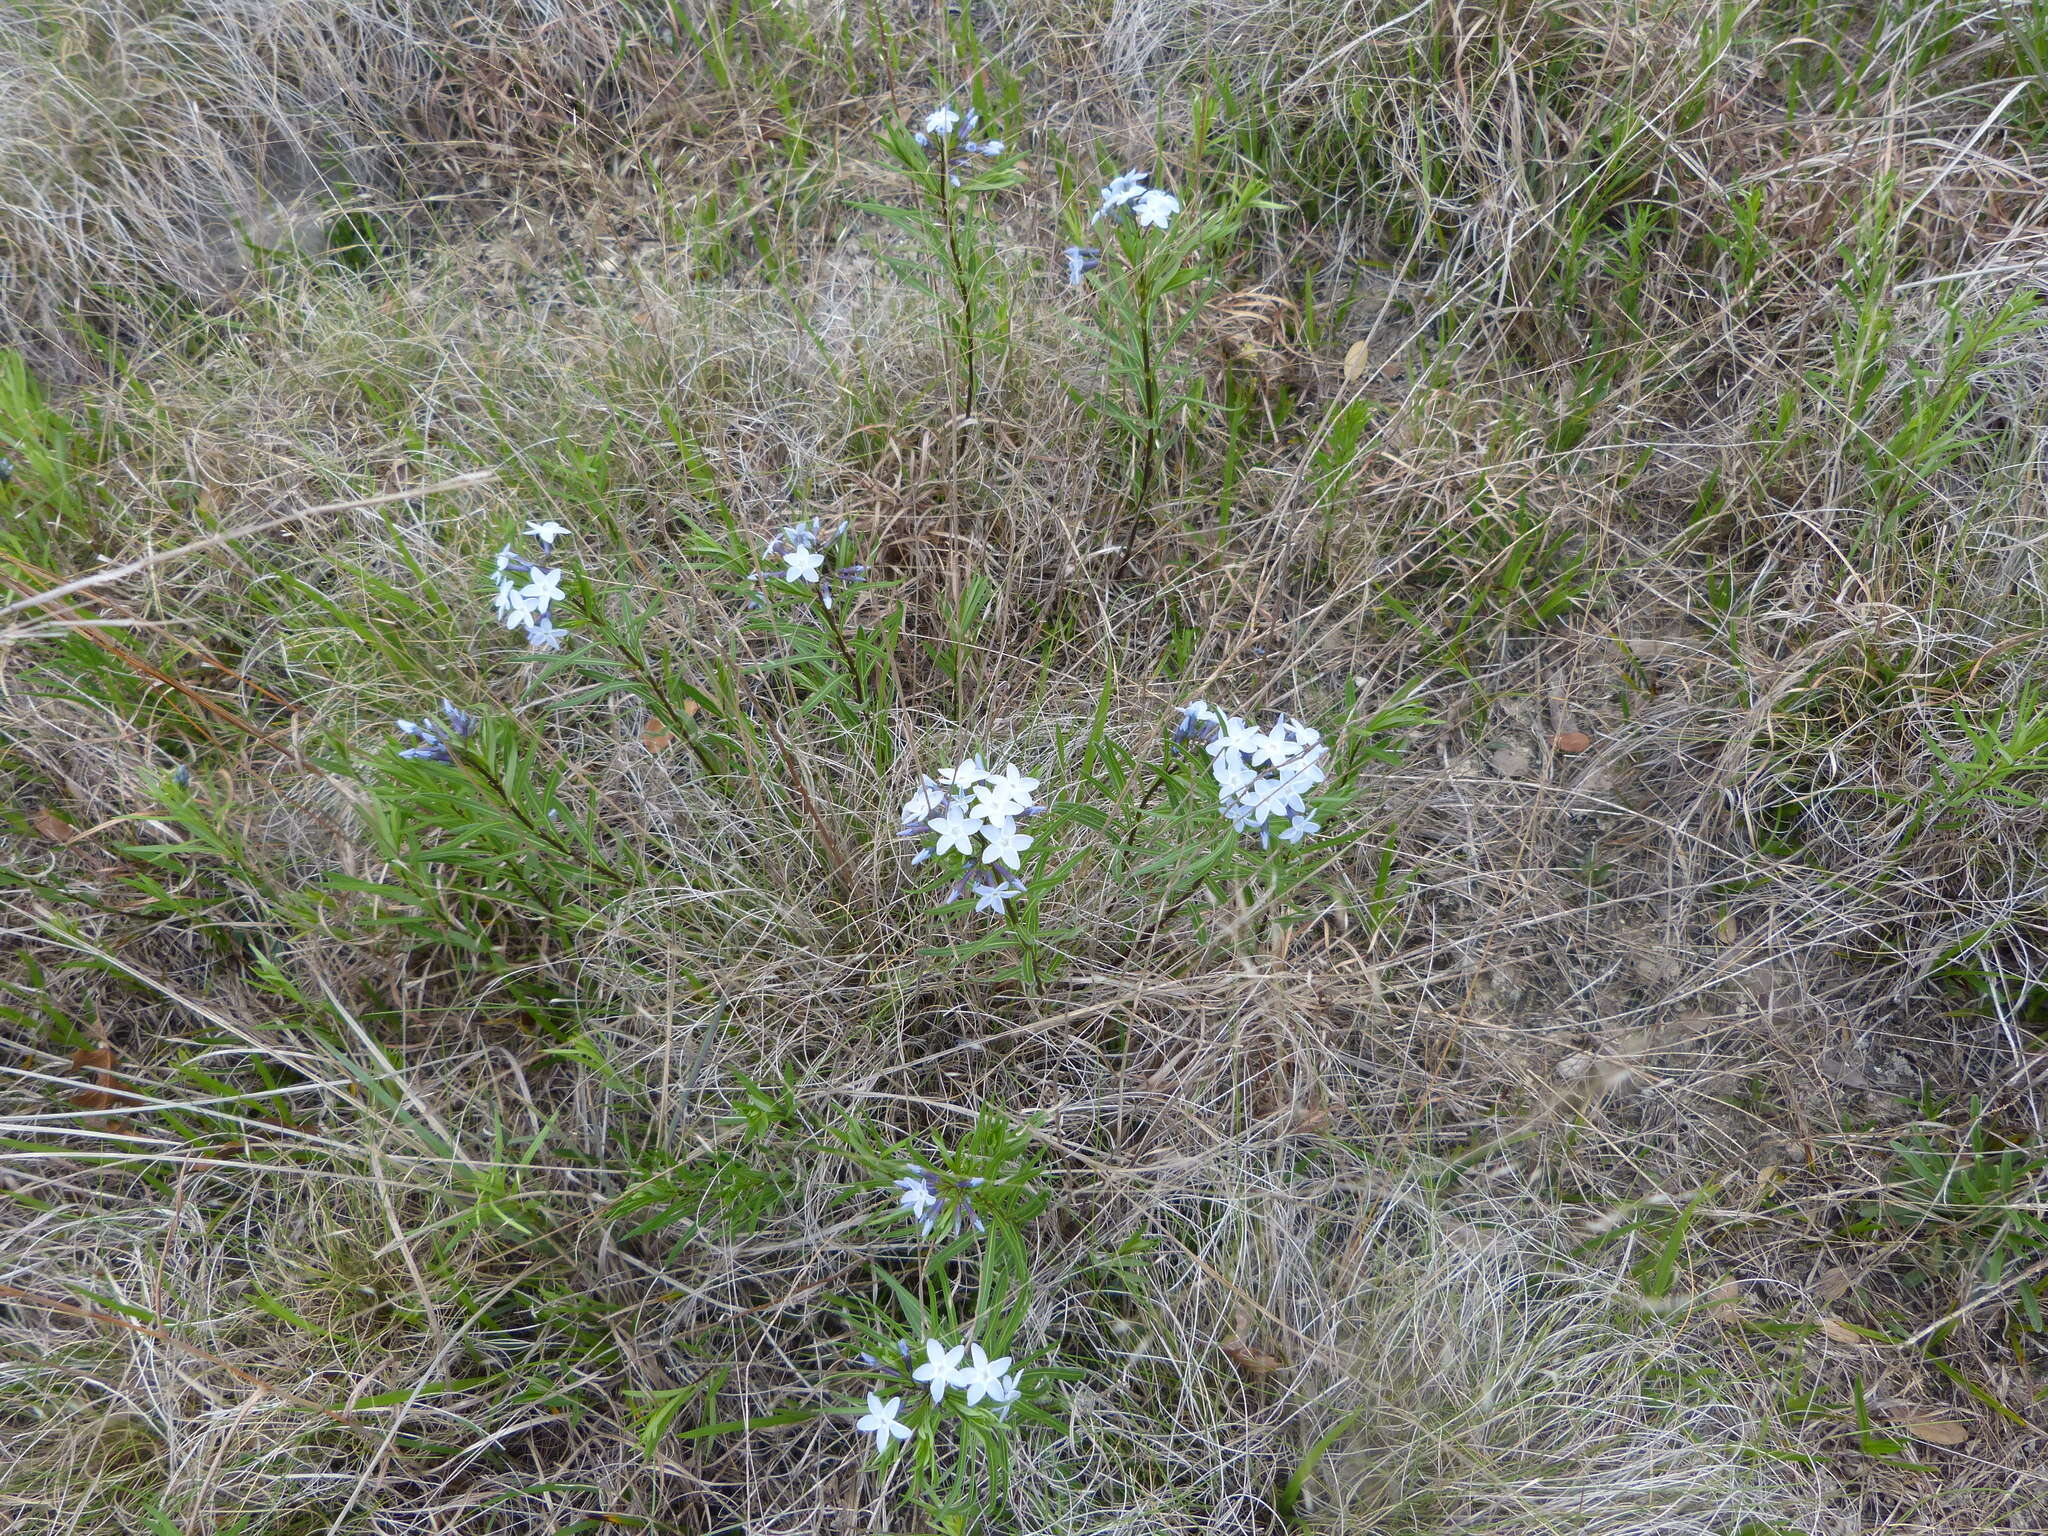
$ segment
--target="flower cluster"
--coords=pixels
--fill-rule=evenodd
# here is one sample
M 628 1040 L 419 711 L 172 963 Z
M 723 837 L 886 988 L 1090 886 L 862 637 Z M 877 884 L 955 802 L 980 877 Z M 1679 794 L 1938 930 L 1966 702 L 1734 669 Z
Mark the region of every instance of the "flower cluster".
M 915 1164 L 907 1164 L 909 1174 L 896 1180 L 893 1187 L 900 1191 L 898 1205 L 919 1224 L 921 1233 L 928 1236 L 942 1224 L 948 1235 L 957 1230 L 963 1219 L 978 1232 L 985 1231 L 985 1225 L 972 1204 L 971 1191 L 983 1186 L 987 1180 L 981 1177 L 959 1178 Z
M 783 528 L 763 547 L 763 557 L 771 566 L 780 561 L 782 570 L 766 569 L 752 574 L 756 582 L 771 578 L 814 587 L 824 607 L 832 608 L 834 584 L 846 585 L 864 581 L 868 568 L 860 564 L 830 568 L 827 556 L 831 547 L 851 526 L 843 520 L 829 533 L 822 532 L 821 519 L 813 518 Z
M 925 1339 L 923 1362 L 912 1368 L 913 1346 L 900 1340 L 897 1346 L 899 1360 L 886 1362 L 866 1353 L 859 1357 L 862 1363 L 896 1380 L 925 1386 L 935 1407 L 942 1403 L 948 1390 L 961 1392 L 969 1408 L 987 1401 L 1000 1418 L 1007 1418 L 1011 1406 L 1023 1396 L 1021 1373 L 1013 1373 L 1011 1356 L 991 1358 L 979 1343 L 946 1346 L 941 1339 Z M 894 1443 L 911 1439 L 916 1431 L 901 1420 L 904 1398 L 900 1393 L 884 1401 L 876 1391 L 866 1394 L 868 1412 L 855 1422 L 857 1432 L 875 1435 L 877 1455 L 885 1455 Z
M 949 899 L 975 895 L 975 910 L 1003 914 L 1007 902 L 1027 891 L 1021 875 L 1021 858 L 1036 840 L 1021 830 L 1023 822 L 1046 811 L 1032 796 L 1040 781 L 1023 774 L 1013 762 L 997 773 L 972 756 L 934 776 L 923 776 L 919 789 L 901 809 L 900 838 L 936 837 L 935 845 L 920 850 L 912 862 L 920 864 L 936 856 L 959 855 L 962 871 Z
M 997 139 L 976 142 L 971 136 L 976 130 L 979 120 L 979 113 L 971 106 L 963 112 L 941 103 L 923 119 L 922 130 L 914 133 L 913 138 L 920 147 L 929 148 L 936 141 L 942 149 L 951 148 L 963 154 L 984 156 L 992 159 L 1001 155 L 1006 147 L 1004 141 Z
M 473 716 L 444 699 L 441 706 L 441 720 L 429 716 L 417 721 L 398 719 L 394 723 L 401 736 L 415 740 L 416 744 L 399 751 L 401 758 L 447 764 L 454 762 L 449 743 L 466 741 L 474 734 L 476 722 Z
M 1178 198 L 1163 189 L 1147 186 L 1150 172 L 1133 168 L 1115 177 L 1100 190 L 1101 204 L 1091 219 L 1091 225 L 1107 217 L 1116 222 L 1131 220 L 1140 228 L 1155 228 L 1165 232 L 1182 206 Z
M 1208 754 L 1223 813 L 1240 832 L 1257 828 L 1263 846 L 1269 846 L 1275 823 L 1284 822 L 1281 840 L 1298 844 L 1320 829 L 1310 814 L 1305 797 L 1328 776 L 1323 760 L 1327 752 L 1318 730 L 1282 714 L 1269 730 L 1261 730 L 1240 717 L 1223 713 L 1199 700 L 1184 706 L 1172 736 L 1176 744 L 1204 749 Z
M 496 592 L 493 609 L 508 629 L 525 628 L 530 648 L 537 651 L 560 651 L 566 632 L 555 624 L 551 609 L 563 596 L 562 584 L 564 573 L 560 568 L 545 568 L 528 560 L 509 547 L 499 550 L 495 562 Z M 564 525 L 550 520 L 526 525 L 523 533 L 539 542 L 544 556 L 551 555 L 556 540 L 570 531 Z

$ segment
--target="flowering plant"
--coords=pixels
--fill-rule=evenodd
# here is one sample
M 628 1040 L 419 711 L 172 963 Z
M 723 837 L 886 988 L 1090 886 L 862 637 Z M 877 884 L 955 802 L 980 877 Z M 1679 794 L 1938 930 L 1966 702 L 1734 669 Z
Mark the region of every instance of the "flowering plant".
M 412 739 L 415 744 L 401 750 L 398 755 L 405 759 L 453 764 L 451 743 L 466 742 L 475 734 L 476 718 L 444 698 L 439 720 L 430 715 L 418 720 L 397 719 L 394 724 L 401 736 Z
M 1021 861 L 1037 839 L 1021 829 L 1030 820 L 1047 810 L 1033 798 L 1040 781 L 1024 774 L 1011 762 L 999 774 L 971 756 L 952 768 L 922 777 L 919 788 L 902 807 L 899 838 L 934 838 L 933 845 L 920 849 L 911 862 L 918 865 L 935 858 L 959 870 L 948 900 L 975 895 L 975 910 L 1002 915 L 1011 899 L 1026 894 Z
M 1262 731 L 1245 719 L 1198 700 L 1184 706 L 1171 736 L 1177 746 L 1206 753 L 1223 815 L 1240 831 L 1258 830 L 1262 846 L 1269 846 L 1276 826 L 1282 841 L 1299 843 L 1320 830 L 1306 798 L 1327 777 L 1326 750 L 1319 730 L 1280 713 L 1270 728 Z
M 1004 337 L 1006 307 L 996 286 L 1002 271 L 977 203 L 982 196 L 1015 187 L 1024 174 L 1009 158 L 1009 146 L 1000 138 L 979 139 L 980 113 L 973 107 L 940 102 L 923 115 L 914 129 L 894 125 L 883 132 L 883 144 L 915 194 L 912 204 L 862 203 L 857 207 L 892 224 L 921 250 L 921 260 L 906 260 L 885 252 L 884 259 L 903 280 L 944 306 L 943 324 L 954 377 L 958 418 L 963 424 L 976 418 L 990 353 Z
M 842 519 L 830 532 L 823 532 L 821 520 L 814 517 L 782 528 L 763 548 L 763 558 L 771 566 L 780 561 L 783 570 L 766 569 L 754 572 L 751 579 L 758 583 L 771 579 L 783 580 L 800 588 L 808 587 L 826 610 L 833 608 L 834 585 L 851 585 L 867 579 L 867 566 L 856 564 L 832 564 L 830 554 L 833 546 L 849 531 L 850 523 Z
M 1172 303 L 1172 296 L 1190 285 L 1215 281 L 1214 251 L 1221 248 L 1255 197 L 1250 189 L 1198 216 L 1184 213 L 1182 198 L 1153 183 L 1153 171 L 1134 167 L 1113 176 L 1098 190 L 1097 203 L 1082 227 L 1077 209 L 1068 221 L 1076 239 L 1061 251 L 1067 284 L 1091 292 L 1091 323 L 1102 339 L 1111 376 L 1121 388 L 1100 395 L 1097 408 L 1126 431 L 1132 452 L 1130 510 L 1123 542 L 1127 564 L 1133 537 L 1149 518 L 1165 455 L 1167 428 L 1176 416 L 1196 405 L 1199 397 L 1183 382 L 1187 371 L 1172 361 L 1172 351 L 1201 307 L 1198 303 Z
M 911 1162 L 906 1165 L 908 1173 L 895 1181 L 893 1187 L 899 1190 L 898 1206 L 918 1222 L 922 1234 L 928 1236 L 941 1226 L 947 1234 L 957 1231 L 963 1219 L 978 1232 L 986 1231 L 985 1224 L 972 1205 L 972 1192 L 985 1185 L 986 1179 L 980 1176 L 961 1178 Z
M 559 652 L 567 632 L 554 623 L 553 606 L 563 598 L 564 570 L 540 566 L 508 546 L 500 549 L 495 559 L 495 583 L 494 611 L 508 629 L 524 629 L 531 649 L 543 652 Z M 552 521 L 525 524 L 524 534 L 538 542 L 544 555 L 551 556 L 556 540 L 570 531 L 562 524 Z

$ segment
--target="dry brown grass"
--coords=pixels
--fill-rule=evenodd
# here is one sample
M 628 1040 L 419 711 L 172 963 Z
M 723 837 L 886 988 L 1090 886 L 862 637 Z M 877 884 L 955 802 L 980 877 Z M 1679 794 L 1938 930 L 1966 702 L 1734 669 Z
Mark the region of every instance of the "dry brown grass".
M 703 1421 L 843 1403 L 849 1326 L 916 1246 L 869 1223 L 834 1123 L 928 1147 L 994 1106 L 1028 1124 L 1051 1205 L 1024 1227 L 1030 1351 L 1073 1368 L 1065 1433 L 1029 1432 L 991 1530 L 1276 1530 L 1282 1488 L 1328 1435 L 1294 1518 L 1320 1530 L 1443 1533 L 2021 1532 L 2045 1529 L 2038 1341 L 2004 1303 L 1973 1307 L 1926 1348 L 1899 1343 L 1971 1305 L 1973 1259 L 1848 1224 L 1897 1171 L 1891 1142 L 1974 1123 L 2028 1146 L 2041 1118 L 2042 812 L 2032 758 L 1993 785 L 1956 770 L 1974 728 L 2028 721 L 2041 646 L 2039 338 L 2022 315 L 1987 340 L 1967 330 L 2036 288 L 2043 115 L 2029 18 L 1988 6 L 1861 13 L 1289 2 L 975 10 L 1034 177 L 997 204 L 1012 338 L 981 433 L 952 440 L 939 338 L 851 199 L 893 195 L 870 136 L 925 102 L 944 33 L 930 8 L 760 7 L 705 47 L 663 41 L 633 8 L 38 6 L 6 31 L 0 314 L 79 434 L 50 462 L 27 451 L 51 418 L 14 399 L 7 577 L 19 590 L 280 509 L 494 468 L 493 485 L 167 562 L 56 617 L 98 625 L 0 651 L 7 790 L 8 1215 L 0 1225 L 0 1508 L 20 1531 L 564 1531 L 605 1516 L 686 1532 L 931 1529 L 834 1419 L 697 1439 L 641 1435 L 652 1396 L 718 1374 Z M 913 771 L 985 745 L 1038 764 L 1087 731 L 1109 676 L 1108 736 L 1143 755 L 1186 696 L 1329 719 L 1412 685 L 1429 715 L 1343 813 L 1362 837 L 1281 912 L 1201 924 L 1095 858 L 1058 888 L 1059 974 L 1039 991 L 930 952 L 946 942 L 885 831 Z M 329 877 L 390 878 L 365 823 L 385 721 L 443 693 L 532 721 L 635 873 L 563 921 L 505 924 L 491 959 L 380 927 L 376 902 L 309 897 Z M 1062 169 L 1154 158 L 1193 197 L 1256 173 L 1283 205 L 1251 223 L 1186 357 L 1243 423 L 1190 418 L 1152 532 L 1120 568 L 1122 450 L 1084 397 L 1102 370 L 1054 280 Z M 738 662 L 789 751 L 749 762 L 758 795 L 713 782 L 621 695 L 589 705 L 511 665 L 475 575 L 512 519 L 553 514 L 577 527 L 579 557 L 660 604 L 650 634 L 686 667 Z M 852 599 L 855 624 L 902 613 L 885 773 L 823 704 L 794 708 L 707 547 L 729 520 L 758 541 L 795 508 L 849 520 L 882 582 Z M 611 1203 L 655 1173 L 722 1159 L 774 1188 L 760 1219 L 638 1237 Z M 370 208 L 392 247 L 368 273 L 320 257 L 348 210 Z M 956 677 L 936 657 L 974 577 L 991 591 Z M 1318 461 L 1358 401 L 1371 419 L 1341 492 Z M 745 1080 L 791 1084 L 788 1117 L 748 1139 Z M 183 763 L 211 843 L 165 809 Z

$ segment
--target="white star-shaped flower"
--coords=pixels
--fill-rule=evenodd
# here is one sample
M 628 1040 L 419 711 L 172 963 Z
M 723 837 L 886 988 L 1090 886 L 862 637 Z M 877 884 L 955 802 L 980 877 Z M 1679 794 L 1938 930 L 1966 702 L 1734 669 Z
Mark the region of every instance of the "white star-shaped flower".
M 532 571 L 530 580 L 519 595 L 537 617 L 546 613 L 553 602 L 563 598 L 562 582 L 564 573 L 559 569 L 545 569 L 537 568 Z
M 966 1346 L 956 1346 L 948 1351 L 937 1339 L 928 1339 L 926 1343 L 926 1362 L 912 1371 L 913 1380 L 928 1383 L 933 1403 L 940 1402 L 946 1389 L 960 1385 L 958 1370 L 962 1358 L 966 1352 Z
M 867 1396 L 868 1413 L 856 1421 L 857 1432 L 874 1434 L 878 1456 L 885 1455 L 894 1441 L 906 1441 L 912 1438 L 913 1430 L 898 1418 L 903 1401 L 899 1395 L 884 1403 L 876 1393 L 870 1392 Z
M 1006 901 L 1024 893 L 1023 888 L 1005 879 L 993 884 L 975 883 L 972 888 L 977 898 L 974 908 L 975 912 L 991 912 L 997 915 L 1004 915 L 1006 911 Z
M 529 649 L 540 652 L 560 652 L 568 631 L 556 626 L 550 616 L 544 614 L 535 618 L 528 628 L 527 633 Z
M 1137 198 L 1133 206 L 1133 213 L 1139 226 L 1165 230 L 1169 228 L 1171 220 L 1181 209 L 1181 203 L 1175 196 L 1161 189 L 1149 189 Z
M 989 829 L 985 834 L 984 861 L 991 865 L 1006 865 L 1013 870 L 1021 870 L 1021 857 L 1033 844 L 1036 839 L 1017 830 L 1013 823 Z
M 1280 834 L 1283 841 L 1299 845 L 1307 838 L 1320 830 L 1320 825 L 1304 813 L 1296 815 L 1287 829 Z
M 901 821 L 907 825 L 923 822 L 946 807 L 949 799 L 944 789 L 927 776 L 920 787 L 902 807 Z
M 529 523 L 524 526 L 524 534 L 540 541 L 545 548 L 551 549 L 554 542 L 559 538 L 569 533 L 570 529 L 556 521 L 550 520 L 543 522 Z
M 1298 746 L 1305 747 L 1313 746 L 1322 741 L 1321 732 L 1312 726 L 1283 715 L 1276 720 L 1275 732 L 1284 731 Z
M 908 1175 L 895 1181 L 895 1186 L 901 1190 L 899 1205 L 915 1219 L 921 1222 L 927 1219 L 929 1215 L 941 1202 L 922 1176 Z
M 1212 773 L 1221 793 L 1226 796 L 1235 794 L 1255 782 L 1258 777 L 1257 771 L 1246 765 L 1240 756 L 1233 755 L 1226 757 L 1218 757 L 1212 765 Z
M 940 106 L 928 114 L 922 123 L 923 131 L 928 134 L 950 134 L 961 121 L 961 114 L 947 106 Z
M 973 857 L 974 851 L 973 838 L 984 831 L 985 823 L 957 808 L 949 808 L 944 816 L 934 818 L 928 823 L 930 830 L 938 835 L 939 840 L 935 851 L 941 855 L 955 850 L 968 857 Z
M 1041 781 L 1023 774 L 1014 762 L 1006 765 L 1001 773 L 992 776 L 991 786 L 1002 791 L 1022 809 L 1030 806 L 1033 802 L 1033 792 L 1038 788 Z
M 998 1416 L 1006 1419 L 1010 1408 L 1021 1396 L 1021 1381 L 1018 1375 L 1007 1375 L 997 1381 L 988 1392 L 988 1400 L 996 1405 Z
M 818 583 L 825 560 L 824 555 L 816 549 L 800 547 L 789 551 L 782 556 L 786 567 L 785 577 L 788 581 Z
M 999 1390 L 1002 1380 L 1012 1363 L 1011 1357 L 1004 1356 L 992 1361 L 978 1343 L 972 1346 L 972 1363 L 956 1375 L 956 1384 L 965 1391 L 970 1407 Z
M 1207 748 L 1212 757 L 1220 758 L 1227 753 L 1241 753 L 1248 756 L 1258 749 L 1265 735 L 1243 719 L 1231 715 L 1223 722 L 1221 733 Z
M 948 784 L 959 790 L 968 790 L 992 777 L 988 769 L 975 758 L 967 757 L 955 768 L 941 769 L 936 776 L 939 782 Z
M 1249 755 L 1254 765 L 1279 765 L 1294 756 L 1295 746 L 1277 727 L 1272 731 L 1258 733 L 1258 742 Z

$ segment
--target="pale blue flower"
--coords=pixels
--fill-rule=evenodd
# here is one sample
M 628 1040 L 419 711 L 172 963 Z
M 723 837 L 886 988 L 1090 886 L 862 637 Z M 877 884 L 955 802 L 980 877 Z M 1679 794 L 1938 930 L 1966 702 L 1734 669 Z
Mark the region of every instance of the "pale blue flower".
M 1006 1356 L 991 1360 L 978 1342 L 971 1347 L 971 1363 L 956 1374 L 955 1383 L 965 1392 L 968 1404 L 972 1406 L 999 1390 L 1012 1362 L 1011 1357 Z
M 473 716 L 444 699 L 441 703 L 441 719 L 437 721 L 430 716 L 417 721 L 400 719 L 393 722 L 401 735 L 415 739 L 418 744 L 400 751 L 401 758 L 449 764 L 453 762 L 450 743 L 466 741 L 475 733 L 476 722 Z
M 1171 220 L 1180 210 L 1182 205 L 1174 195 L 1161 189 L 1147 189 L 1131 207 L 1136 222 L 1140 228 L 1155 228 L 1164 231 L 1169 228 Z
M 941 1401 L 947 1388 L 960 1386 L 959 1367 L 966 1350 L 965 1344 L 947 1350 L 938 1339 L 927 1339 L 926 1344 L 926 1363 L 918 1366 L 912 1372 L 913 1378 L 928 1385 L 931 1397 L 935 1404 Z
M 899 1395 L 884 1403 L 876 1393 L 869 1392 L 866 1399 L 869 1412 L 856 1421 L 857 1432 L 874 1434 L 877 1456 L 886 1455 L 893 1443 L 910 1440 L 914 1434 L 911 1427 L 901 1422 L 899 1415 L 903 1400 Z
M 529 648 L 535 652 L 553 653 L 560 652 L 568 631 L 557 626 L 550 615 L 542 614 L 528 626 L 527 633 Z

